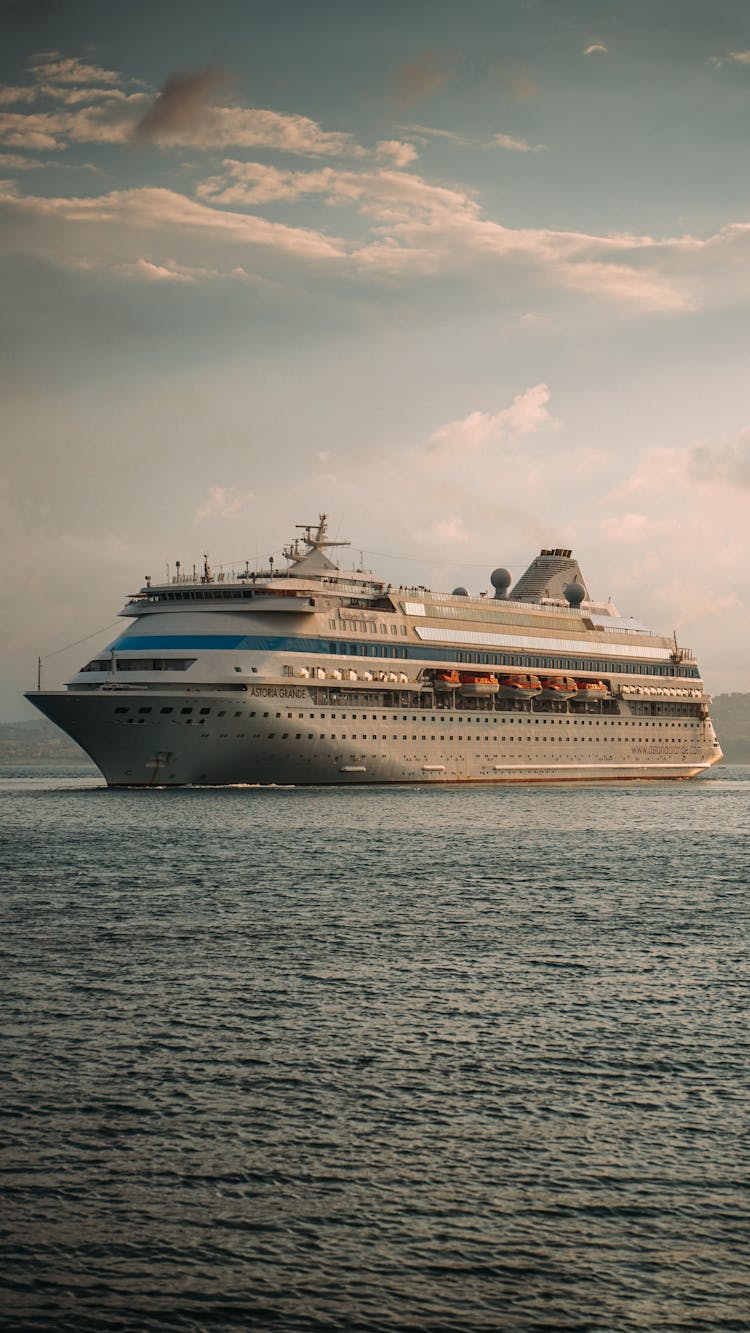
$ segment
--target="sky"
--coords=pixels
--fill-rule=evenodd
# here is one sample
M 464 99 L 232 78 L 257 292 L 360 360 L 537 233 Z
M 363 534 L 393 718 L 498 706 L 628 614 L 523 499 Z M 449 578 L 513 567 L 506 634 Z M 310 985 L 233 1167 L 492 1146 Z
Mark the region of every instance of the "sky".
M 498 564 L 518 578 L 543 545 L 572 547 L 592 593 L 696 650 L 709 691 L 750 690 L 750 8 L 737 0 L 398 0 L 273 0 L 120 0 L 0 0 L 0 528 L 4 638 L 0 719 L 33 715 L 21 692 L 34 686 L 40 654 L 47 686 L 58 686 L 107 641 L 127 594 L 175 564 L 262 562 L 325 510 L 333 535 L 352 540 L 354 559 L 392 582 L 483 591 Z

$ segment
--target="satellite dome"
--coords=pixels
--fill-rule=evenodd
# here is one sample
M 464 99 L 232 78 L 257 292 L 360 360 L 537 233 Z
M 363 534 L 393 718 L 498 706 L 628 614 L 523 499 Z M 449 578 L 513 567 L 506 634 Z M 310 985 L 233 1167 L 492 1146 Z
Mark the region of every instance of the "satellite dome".
M 468 597 L 468 592 L 463 586 L 458 586 L 452 590 L 452 596 Z
M 490 577 L 491 583 L 495 590 L 495 599 L 502 599 L 506 597 L 512 580 L 509 572 L 506 568 L 499 567 L 493 571 Z
M 579 608 L 586 595 L 586 591 L 582 584 L 576 580 L 565 585 L 563 591 L 566 598 L 570 606 L 575 609 Z

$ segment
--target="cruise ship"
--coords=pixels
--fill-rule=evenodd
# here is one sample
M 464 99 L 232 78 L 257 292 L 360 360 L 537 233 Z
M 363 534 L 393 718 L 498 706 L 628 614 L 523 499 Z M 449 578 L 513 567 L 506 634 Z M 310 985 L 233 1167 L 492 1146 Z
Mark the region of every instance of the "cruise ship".
M 543 549 L 514 585 L 505 568 L 490 574 L 492 595 L 471 596 L 461 586 L 446 594 L 415 586 L 393 586 L 360 569 L 343 569 L 333 550 L 350 544 L 328 540 L 326 515 L 315 524 L 298 525 L 299 536 L 285 548 L 283 569 L 270 557 L 266 568 L 214 573 L 208 562 L 186 574 L 179 563 L 163 585 L 147 580 L 120 612 L 131 624 L 60 690 L 34 690 L 26 696 L 90 755 L 110 786 L 499 783 L 695 778 L 722 758 L 693 652 L 592 597 L 570 549 Z

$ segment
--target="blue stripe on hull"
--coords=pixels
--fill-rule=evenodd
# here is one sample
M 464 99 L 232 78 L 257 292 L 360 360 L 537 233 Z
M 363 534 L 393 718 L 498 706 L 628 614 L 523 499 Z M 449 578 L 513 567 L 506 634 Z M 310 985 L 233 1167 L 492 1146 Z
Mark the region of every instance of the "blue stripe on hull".
M 342 657 L 371 663 L 414 661 L 444 663 L 457 660 L 457 646 L 394 645 L 362 641 L 356 646 L 366 650 L 352 654 L 346 642 L 314 637 L 292 636 L 189 635 L 126 635 L 110 645 L 106 651 L 176 649 L 197 651 L 214 649 L 265 652 L 289 652 Z M 548 656 L 542 652 L 498 654 L 480 646 L 460 645 L 461 649 L 473 663 L 481 663 L 483 653 L 495 658 L 506 657 L 510 661 L 485 661 L 485 665 L 519 665 L 536 670 L 554 669 L 540 666 L 539 658 Z M 591 669 L 618 674 L 656 675 L 675 679 L 653 664 L 632 662 L 624 663 L 614 660 L 605 664 L 600 663 Z M 585 670 L 583 654 L 566 659 L 557 653 L 548 655 L 564 663 L 558 670 Z M 693 675 L 677 671 L 674 676 L 686 675 L 689 680 Z M 590 657 L 596 660 L 596 653 L 592 651 Z

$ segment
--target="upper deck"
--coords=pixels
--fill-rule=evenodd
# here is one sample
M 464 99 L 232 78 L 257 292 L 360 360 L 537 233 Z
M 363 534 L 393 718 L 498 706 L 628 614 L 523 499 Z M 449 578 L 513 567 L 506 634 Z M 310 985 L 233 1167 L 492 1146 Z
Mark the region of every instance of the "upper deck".
M 498 569 L 491 576 L 496 595 L 471 595 L 463 588 L 450 593 L 436 592 L 423 585 L 389 585 L 364 569 L 342 569 L 325 554 L 327 547 L 349 544 L 328 542 L 323 514 L 315 531 L 305 524 L 303 538 L 284 549 L 287 568 L 277 568 L 272 558 L 260 569 L 223 569 L 214 574 L 205 556 L 202 570 L 185 575 L 178 561 L 175 574 L 164 583 L 154 584 L 149 579 L 138 592 L 131 594 L 120 615 L 133 618 L 173 611 L 237 612 L 303 616 L 312 620 L 326 614 L 326 629 L 334 635 L 352 635 L 358 617 L 395 616 L 412 639 L 447 643 L 517 640 L 541 648 L 574 641 L 588 649 L 608 642 L 607 656 L 620 644 L 626 656 L 675 656 L 675 660 L 694 660 L 692 652 L 668 636 L 656 634 L 635 619 L 620 616 L 614 604 L 592 601 L 576 561 L 568 549 L 543 550 L 509 593 L 510 575 Z M 374 627 L 363 623 L 366 633 Z

